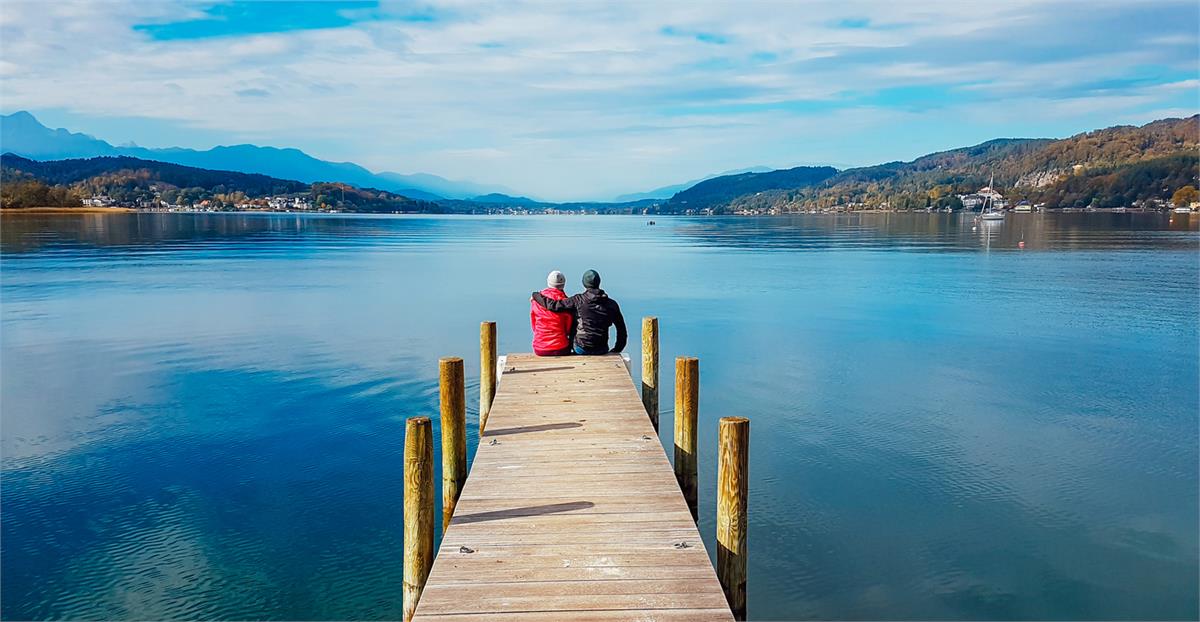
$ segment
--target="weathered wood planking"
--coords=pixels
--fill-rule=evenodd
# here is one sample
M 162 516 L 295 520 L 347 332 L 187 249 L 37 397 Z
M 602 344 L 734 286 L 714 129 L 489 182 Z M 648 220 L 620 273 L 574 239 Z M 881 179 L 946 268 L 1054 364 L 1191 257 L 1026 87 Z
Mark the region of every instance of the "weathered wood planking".
M 521 354 L 508 356 L 475 459 L 418 604 L 416 620 L 733 620 L 712 564 L 635 385 L 619 356 L 544 358 Z

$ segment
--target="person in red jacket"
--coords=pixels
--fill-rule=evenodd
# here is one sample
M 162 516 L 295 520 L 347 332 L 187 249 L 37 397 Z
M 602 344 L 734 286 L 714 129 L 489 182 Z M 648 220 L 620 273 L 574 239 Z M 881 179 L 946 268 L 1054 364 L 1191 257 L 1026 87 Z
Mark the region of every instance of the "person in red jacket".
M 541 356 L 558 356 L 571 354 L 575 328 L 574 315 L 569 312 L 552 312 L 530 298 L 530 314 L 533 337 L 533 349 L 535 354 Z M 547 288 L 539 292 L 550 300 L 563 300 L 568 297 L 563 290 L 566 280 L 564 274 L 556 270 L 549 273 L 547 277 Z

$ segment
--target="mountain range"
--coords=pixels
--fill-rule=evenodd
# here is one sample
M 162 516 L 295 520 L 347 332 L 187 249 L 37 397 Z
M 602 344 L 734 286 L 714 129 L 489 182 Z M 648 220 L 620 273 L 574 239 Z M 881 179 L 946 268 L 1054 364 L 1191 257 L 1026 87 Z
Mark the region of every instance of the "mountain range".
M 440 202 L 418 207 L 422 210 L 476 211 L 501 208 L 597 210 L 615 212 L 647 209 L 652 213 L 728 212 L 749 213 L 801 211 L 823 209 L 962 208 L 958 197 L 992 184 L 1013 200 L 1045 203 L 1049 207 L 1113 207 L 1168 199 L 1176 189 L 1200 183 L 1200 116 L 1159 120 L 1142 126 L 1116 126 L 1061 139 L 1005 138 L 927 155 L 913 160 L 840 170 L 829 166 L 802 166 L 778 171 L 757 167 L 619 197 L 616 203 L 545 203 L 504 189 L 454 181 L 427 174 L 374 173 L 355 164 L 322 161 L 295 149 L 239 145 L 199 151 L 179 148 L 150 149 L 134 146 L 115 146 L 87 135 L 46 128 L 27 112 L 0 117 L 0 151 L 35 160 L 100 157 L 105 162 L 71 161 L 79 174 L 120 164 L 120 157 L 139 159 L 124 169 L 107 171 L 110 176 L 167 180 L 171 172 L 154 165 L 159 161 L 218 172 L 230 183 L 207 187 L 207 194 L 226 196 L 233 188 L 258 187 L 253 180 L 238 178 L 232 172 L 267 175 L 275 183 L 313 183 L 312 196 L 319 199 L 315 181 L 333 184 L 349 184 L 368 193 L 360 200 L 386 210 L 396 206 L 396 197 Z M 20 170 L 50 171 L 56 168 L 21 164 Z M 194 171 L 186 174 L 188 179 L 209 179 Z M 56 179 L 33 175 L 44 182 L 62 183 Z M 70 183 L 83 183 L 85 175 Z
M 87 158 L 99 156 L 126 156 L 208 169 L 261 174 L 277 178 L 302 181 L 308 183 L 321 181 L 342 182 L 365 188 L 376 188 L 405 195 L 413 199 L 467 198 L 494 193 L 516 194 L 508 188 L 447 179 L 427 173 L 404 174 L 393 172 L 375 173 L 354 163 L 323 161 L 294 148 L 280 148 L 247 144 L 215 147 L 207 150 L 196 150 L 176 147 L 159 149 L 134 146 L 117 146 L 85 134 L 48 128 L 25 110 L 0 116 L 0 152 L 9 153 L 36 160 L 53 160 Z
M 468 200 L 480 203 L 520 205 L 544 204 L 536 199 L 527 198 L 506 187 L 449 179 L 426 173 L 373 172 L 352 162 L 334 162 L 318 159 L 298 149 L 242 144 L 198 150 L 177 147 L 163 148 L 147 148 L 134 145 L 115 145 L 88 135 L 45 126 L 26 110 L 0 116 L 0 153 L 9 153 L 36 160 L 76 159 L 103 156 L 126 156 L 215 170 L 262 174 L 272 177 L 307 182 L 328 181 L 346 183 L 360 187 L 382 189 L 418 199 L 435 200 L 440 198 Z M 665 199 L 702 181 L 718 177 L 753 172 L 768 172 L 773 170 L 763 165 L 723 172 L 642 192 L 618 196 L 612 202 L 624 204 L 653 199 Z

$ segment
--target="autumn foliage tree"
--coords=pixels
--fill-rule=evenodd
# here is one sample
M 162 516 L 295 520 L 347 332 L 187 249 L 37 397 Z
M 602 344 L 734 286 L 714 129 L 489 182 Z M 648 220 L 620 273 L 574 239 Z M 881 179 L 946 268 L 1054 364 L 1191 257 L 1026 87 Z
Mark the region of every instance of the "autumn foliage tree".
M 0 182 L 0 208 L 63 207 L 76 207 L 81 205 L 81 201 L 77 193 L 67 187 L 60 185 L 52 186 L 38 180 L 28 179 L 11 179 Z
M 1192 203 L 1200 199 L 1200 192 L 1193 185 L 1185 185 L 1176 190 L 1171 197 L 1172 204 L 1178 207 L 1183 207 L 1188 206 Z

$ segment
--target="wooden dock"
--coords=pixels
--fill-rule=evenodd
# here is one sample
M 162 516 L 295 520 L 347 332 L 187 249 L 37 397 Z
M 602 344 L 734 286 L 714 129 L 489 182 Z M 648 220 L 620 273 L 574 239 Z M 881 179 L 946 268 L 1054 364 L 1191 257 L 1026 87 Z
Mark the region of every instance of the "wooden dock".
M 734 620 L 689 508 L 625 364 L 618 355 L 546 358 L 521 353 L 507 357 L 474 461 L 416 606 L 415 620 Z

